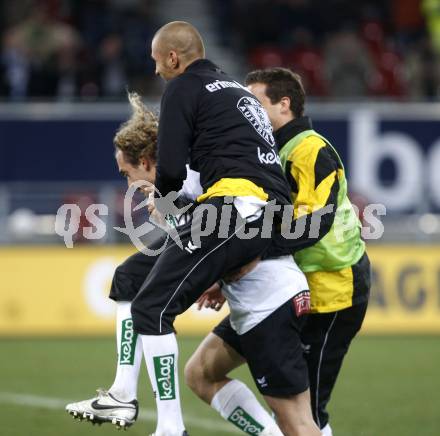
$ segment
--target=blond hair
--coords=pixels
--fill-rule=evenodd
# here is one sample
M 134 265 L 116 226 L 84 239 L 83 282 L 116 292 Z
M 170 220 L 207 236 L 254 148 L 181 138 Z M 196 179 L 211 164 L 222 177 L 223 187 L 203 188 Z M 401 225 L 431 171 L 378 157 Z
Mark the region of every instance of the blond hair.
M 128 92 L 128 99 L 132 110 L 132 114 L 130 118 L 120 126 L 114 137 L 114 144 L 117 149 L 122 151 L 126 160 L 133 165 L 138 165 L 142 157 L 154 162 L 156 161 L 157 144 L 158 122 L 157 116 L 146 107 L 143 103 L 140 95 L 134 92 Z

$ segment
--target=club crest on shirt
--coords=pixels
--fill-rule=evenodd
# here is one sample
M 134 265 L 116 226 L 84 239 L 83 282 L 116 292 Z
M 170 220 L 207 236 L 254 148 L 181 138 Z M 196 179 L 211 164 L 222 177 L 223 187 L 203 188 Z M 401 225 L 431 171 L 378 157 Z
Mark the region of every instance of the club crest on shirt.
M 237 104 L 237 107 L 243 115 L 251 124 L 254 128 L 259 134 L 271 147 L 275 147 L 275 140 L 273 136 L 272 127 L 267 113 L 257 99 L 247 96 L 243 96 L 245 97 L 241 97 Z

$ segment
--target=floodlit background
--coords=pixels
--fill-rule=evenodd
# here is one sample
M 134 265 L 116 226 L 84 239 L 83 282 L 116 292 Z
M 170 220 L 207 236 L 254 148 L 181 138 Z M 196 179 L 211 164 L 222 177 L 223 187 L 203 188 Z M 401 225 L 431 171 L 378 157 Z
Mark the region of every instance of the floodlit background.
M 136 249 L 114 226 L 123 226 L 125 182 L 119 178 L 113 156 L 112 138 L 118 126 L 129 114 L 125 90 L 141 92 L 149 106 L 157 111 L 164 83 L 155 76 L 148 46 L 159 26 L 171 20 L 186 20 L 197 26 L 206 42 L 207 56 L 241 82 L 251 69 L 285 65 L 302 75 L 308 97 L 307 110 L 317 130 L 328 137 L 345 162 L 352 201 L 360 208 L 365 237 L 381 229 L 366 219 L 365 208 L 373 204 L 385 205 L 386 215 L 380 216 L 384 231 L 380 238 L 366 241 L 373 266 L 373 286 L 370 307 L 362 334 L 352 345 L 330 406 L 335 436 L 432 436 L 440 434 L 440 384 L 438 374 L 440 355 L 440 8 L 440 0 L 40 0 L 0 1 L 0 416 L 3 426 L 0 433 L 8 436 L 43 435 L 106 434 L 112 430 L 73 423 L 62 411 L 65 401 L 91 397 L 95 388 L 111 384 L 114 368 L 113 305 L 106 297 L 114 268 Z M 183 388 L 184 406 L 191 435 L 225 435 L 235 431 Z M 223 316 L 191 310 L 177 321 L 182 349 L 181 367 L 205 333 Z M 74 248 L 68 249 L 55 231 L 55 214 L 66 203 L 80 206 L 80 226 L 73 238 Z M 91 225 L 84 212 L 94 202 L 108 205 L 108 215 L 101 215 L 106 231 L 102 239 L 91 241 L 84 238 L 84 229 Z M 153 399 L 143 373 L 140 392 L 144 412 L 141 420 L 130 432 L 135 436 L 154 431 Z M 138 226 L 146 217 L 138 211 L 135 221 Z M 239 374 L 251 383 L 245 370 Z

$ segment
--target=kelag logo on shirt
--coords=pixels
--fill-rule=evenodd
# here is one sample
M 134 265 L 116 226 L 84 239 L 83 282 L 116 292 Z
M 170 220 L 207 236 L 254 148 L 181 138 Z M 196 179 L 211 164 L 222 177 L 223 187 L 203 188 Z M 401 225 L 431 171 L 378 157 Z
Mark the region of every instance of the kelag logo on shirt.
M 246 96 L 239 99 L 237 107 L 243 115 L 251 124 L 254 128 L 259 134 L 271 147 L 275 147 L 275 140 L 273 136 L 271 124 L 267 113 L 257 99 L 250 97 Z

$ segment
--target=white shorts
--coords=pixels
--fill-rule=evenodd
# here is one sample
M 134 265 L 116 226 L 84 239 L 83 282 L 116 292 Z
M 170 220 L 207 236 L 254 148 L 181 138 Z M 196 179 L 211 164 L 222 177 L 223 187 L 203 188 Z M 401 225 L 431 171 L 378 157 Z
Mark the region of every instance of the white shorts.
M 232 328 L 240 335 L 249 331 L 294 296 L 303 291 L 309 290 L 306 278 L 295 262 L 292 256 L 288 256 L 260 261 L 254 269 L 237 281 L 229 284 L 223 284 L 222 291 L 228 302 L 230 309 L 230 320 Z

